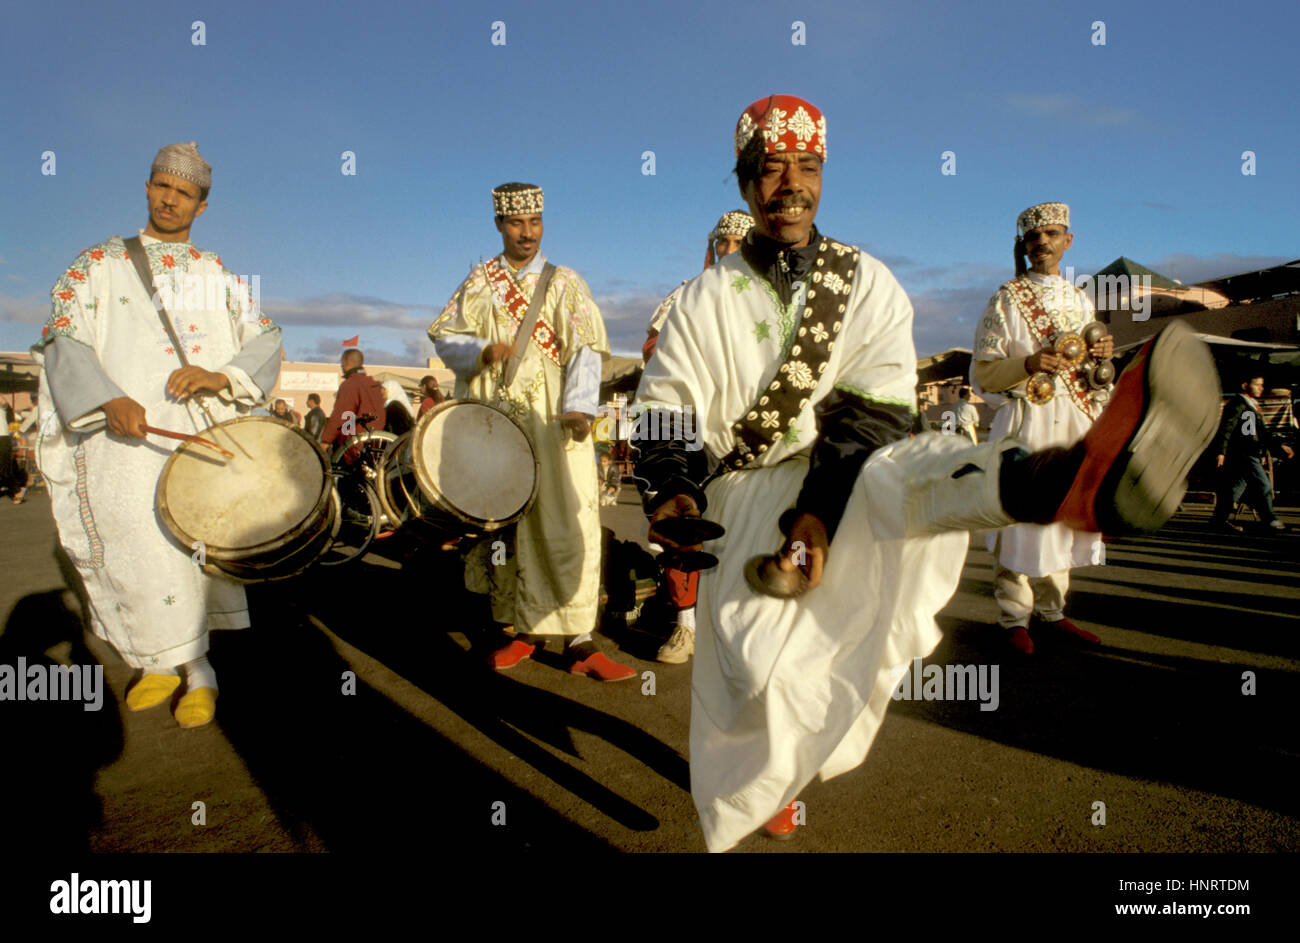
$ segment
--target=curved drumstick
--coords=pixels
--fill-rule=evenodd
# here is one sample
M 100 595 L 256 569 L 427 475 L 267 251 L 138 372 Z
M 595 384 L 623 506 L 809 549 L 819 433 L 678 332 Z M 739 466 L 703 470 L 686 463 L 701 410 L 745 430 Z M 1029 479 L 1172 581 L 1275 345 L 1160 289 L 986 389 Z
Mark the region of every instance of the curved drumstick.
M 210 441 L 194 435 L 167 430 L 151 426 L 144 425 L 145 432 L 165 437 L 198 444 L 214 449 L 227 458 L 234 458 L 235 454 Z

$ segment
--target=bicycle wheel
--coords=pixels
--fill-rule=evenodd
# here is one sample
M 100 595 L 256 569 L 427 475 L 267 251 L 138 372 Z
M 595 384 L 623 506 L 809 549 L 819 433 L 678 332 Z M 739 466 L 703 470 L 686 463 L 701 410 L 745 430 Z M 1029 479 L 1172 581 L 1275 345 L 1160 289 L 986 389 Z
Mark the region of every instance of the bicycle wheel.
M 378 497 L 369 483 L 354 477 L 335 480 L 335 485 L 340 501 L 340 523 L 338 535 L 319 561 L 322 566 L 337 566 L 363 557 L 378 532 L 382 513 Z
M 391 432 L 365 430 L 348 438 L 336 448 L 331 457 L 331 463 L 338 469 L 350 469 L 358 464 L 366 470 L 368 480 L 375 481 L 380 473 L 387 450 L 398 437 Z

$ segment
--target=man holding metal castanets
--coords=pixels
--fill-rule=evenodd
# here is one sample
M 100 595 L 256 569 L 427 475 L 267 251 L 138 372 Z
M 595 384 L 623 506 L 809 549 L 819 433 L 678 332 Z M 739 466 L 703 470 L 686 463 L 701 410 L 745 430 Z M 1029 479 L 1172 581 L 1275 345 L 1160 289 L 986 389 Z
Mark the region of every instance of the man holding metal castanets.
M 999 408 L 991 427 L 990 442 L 1011 434 L 1031 449 L 1072 445 L 1083 438 L 1101 411 L 1114 378 L 1112 337 L 1097 323 L 1090 298 L 1060 275 L 1060 260 L 1073 243 L 1066 203 L 1045 203 L 1028 208 L 1018 216 L 1015 250 L 1017 277 L 1003 285 L 989 301 L 975 336 L 972 379 L 988 402 Z M 998 624 L 1008 631 L 1011 646 L 1028 655 L 1035 649 L 1027 627 L 1032 615 L 1048 628 L 1094 644 L 1100 639 L 1066 619 L 1063 610 L 1071 567 L 1102 563 L 1101 535 L 1078 532 L 1058 522 L 1049 525 L 1023 524 L 1002 529 L 988 539 L 997 560 L 994 594 L 1001 610 Z

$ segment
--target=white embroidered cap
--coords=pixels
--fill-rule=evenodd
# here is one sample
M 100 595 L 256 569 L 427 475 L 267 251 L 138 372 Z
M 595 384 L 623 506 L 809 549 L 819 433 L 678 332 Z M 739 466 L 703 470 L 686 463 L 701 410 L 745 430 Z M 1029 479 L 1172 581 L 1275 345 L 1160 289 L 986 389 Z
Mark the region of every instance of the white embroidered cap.
M 211 189 L 211 167 L 198 152 L 196 142 L 192 141 L 187 143 L 169 145 L 161 148 L 155 158 L 151 168 L 151 173 L 162 172 L 193 182 L 203 189 Z
M 1029 207 L 1020 214 L 1017 220 L 1017 233 L 1018 237 L 1038 227 L 1056 224 L 1069 228 L 1069 208 L 1067 204 L 1059 202 L 1048 202 Z

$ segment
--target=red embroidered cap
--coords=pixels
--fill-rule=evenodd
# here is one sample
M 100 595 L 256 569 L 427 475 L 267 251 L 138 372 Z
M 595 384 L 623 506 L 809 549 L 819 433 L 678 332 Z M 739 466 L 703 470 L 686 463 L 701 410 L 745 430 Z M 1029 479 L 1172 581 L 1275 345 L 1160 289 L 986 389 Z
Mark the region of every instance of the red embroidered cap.
M 738 121 L 735 134 L 735 147 L 737 157 L 757 130 L 761 128 L 766 140 L 766 152 L 770 154 L 805 151 L 813 153 L 826 160 L 826 121 L 821 111 L 809 102 L 796 96 L 786 95 L 773 95 L 754 102 L 743 112 Z

